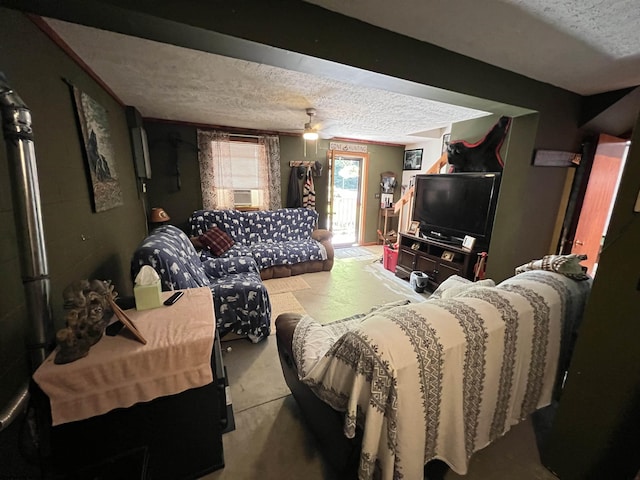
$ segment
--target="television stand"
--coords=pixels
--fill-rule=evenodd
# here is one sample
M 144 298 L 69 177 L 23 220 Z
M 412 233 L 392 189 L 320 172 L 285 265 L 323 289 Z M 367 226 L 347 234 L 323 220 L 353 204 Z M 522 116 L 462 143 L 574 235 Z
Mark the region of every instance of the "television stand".
M 423 239 L 434 242 L 449 245 L 453 245 L 462 246 L 462 240 L 455 237 L 448 237 L 444 236 L 440 237 L 436 237 L 423 234 L 422 237 Z
M 444 280 L 453 275 L 458 275 L 473 281 L 474 275 L 473 269 L 477 255 L 477 251 L 464 248 L 457 242 L 451 243 L 445 241 L 405 234 L 400 234 L 397 264 L 395 273 L 398 278 L 409 279 L 412 271 L 421 271 L 429 277 L 427 288 L 433 292 Z

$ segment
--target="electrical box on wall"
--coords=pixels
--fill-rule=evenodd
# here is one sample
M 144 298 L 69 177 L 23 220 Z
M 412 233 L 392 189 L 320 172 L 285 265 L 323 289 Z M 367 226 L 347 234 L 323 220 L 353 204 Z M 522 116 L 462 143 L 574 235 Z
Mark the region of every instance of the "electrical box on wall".
M 151 169 L 147 138 L 143 125 L 142 117 L 135 107 L 126 106 L 126 114 L 127 122 L 130 129 L 130 138 L 134 162 L 136 173 L 139 178 L 151 179 Z

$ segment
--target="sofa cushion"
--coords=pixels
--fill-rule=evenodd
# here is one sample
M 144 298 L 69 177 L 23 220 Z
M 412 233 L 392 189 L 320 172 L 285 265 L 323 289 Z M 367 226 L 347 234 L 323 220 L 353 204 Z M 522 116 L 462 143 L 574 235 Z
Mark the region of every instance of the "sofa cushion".
M 209 286 L 209 280 L 200 261 L 199 256 L 187 235 L 178 228 L 171 225 L 163 225 L 153 230 L 149 236 L 139 245 L 134 254 L 131 264 L 131 278 L 134 279 L 143 265 L 150 265 L 156 270 L 161 278 L 163 291 L 171 290 Z
M 326 260 L 327 256 L 326 250 L 322 244 L 310 238 L 305 240 L 286 241 L 279 243 L 288 264 L 293 264 L 316 260 Z
M 204 270 L 210 280 L 216 278 L 221 278 L 227 276 L 234 275 L 238 273 L 251 273 L 259 274 L 258 268 L 253 258 L 249 256 L 219 257 L 215 257 L 210 253 L 200 255 Z
M 447 299 L 459 296 L 460 295 L 471 290 L 484 287 L 495 287 L 495 282 L 491 279 L 486 279 L 473 282 L 470 280 L 457 275 L 453 275 L 442 282 L 429 298 L 432 299 Z
M 472 281 L 458 275 L 452 275 L 443 281 L 430 296 L 429 299 L 438 298 L 442 298 L 445 292 L 450 289 L 459 289 L 459 287 L 472 284 Z
M 284 265 L 289 263 L 286 255 L 280 243 L 267 242 L 251 244 L 249 248 L 254 259 L 261 270 L 267 268 L 278 265 Z
M 314 210 L 303 208 L 284 208 L 272 211 L 259 211 L 246 213 L 249 243 L 279 242 L 309 239 L 318 219 L 318 213 Z
M 248 227 L 246 214 L 242 212 L 234 210 L 196 210 L 191 216 L 189 220 L 191 228 L 191 235 L 198 236 L 203 234 L 212 227 L 217 227 L 225 231 L 236 243 L 248 244 Z
M 199 237 L 202 244 L 218 257 L 230 249 L 235 244 L 234 240 L 225 232 L 216 226 L 209 229 Z
M 275 210 L 265 210 L 245 212 L 233 210 L 199 210 L 194 212 L 189 219 L 192 235 L 199 237 L 215 226 L 225 231 L 235 242 L 231 248 L 219 254 L 220 259 L 241 256 L 252 256 L 261 271 L 274 267 L 295 265 L 308 262 L 325 261 L 329 258 L 328 247 L 312 238 L 318 219 L 317 211 L 304 208 L 282 208 Z M 330 238 L 330 232 L 324 231 L 322 238 Z M 202 250 L 202 256 L 211 255 L 207 250 Z
M 258 274 L 254 272 L 245 272 L 218 278 L 211 280 L 211 289 L 213 294 L 216 313 L 217 326 L 221 337 L 231 332 L 241 335 L 247 335 L 252 342 L 256 343 L 270 334 L 271 305 L 268 293 Z

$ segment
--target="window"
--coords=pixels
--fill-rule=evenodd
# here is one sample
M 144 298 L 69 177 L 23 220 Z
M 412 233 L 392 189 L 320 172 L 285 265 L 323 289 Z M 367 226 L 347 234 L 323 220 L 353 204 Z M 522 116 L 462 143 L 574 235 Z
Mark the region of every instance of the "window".
M 229 209 L 243 207 L 264 210 L 281 208 L 280 193 L 280 157 L 279 142 L 277 136 L 244 137 L 231 135 L 225 132 L 198 130 L 198 141 L 201 185 L 203 205 L 203 209 Z
M 253 142 L 232 141 L 226 142 L 228 146 L 228 155 L 221 155 L 218 162 L 214 163 L 214 176 L 217 180 L 216 185 L 218 199 L 224 198 L 227 207 L 258 207 L 263 210 L 267 208 L 265 199 L 267 187 L 267 175 L 263 173 L 267 167 L 264 145 Z M 216 144 L 215 139 L 211 144 L 214 151 L 221 146 Z
M 230 164 L 233 181 L 233 189 L 247 189 L 251 190 L 260 188 L 259 173 L 259 168 L 260 158 L 264 158 L 264 147 L 255 143 L 243 142 L 231 142 L 230 143 Z

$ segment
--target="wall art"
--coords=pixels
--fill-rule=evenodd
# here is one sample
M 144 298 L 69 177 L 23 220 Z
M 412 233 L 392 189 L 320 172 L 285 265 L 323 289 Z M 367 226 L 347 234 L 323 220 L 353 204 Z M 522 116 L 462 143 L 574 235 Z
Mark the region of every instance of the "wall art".
M 73 86 L 73 93 L 79 126 L 82 134 L 85 157 L 89 168 L 92 186 L 94 208 L 95 212 L 102 212 L 124 204 L 115 165 L 115 158 L 111 141 L 107 110 L 90 96 Z
M 423 149 L 413 149 L 411 150 L 406 150 L 404 153 L 403 170 L 420 170 L 422 165 Z

